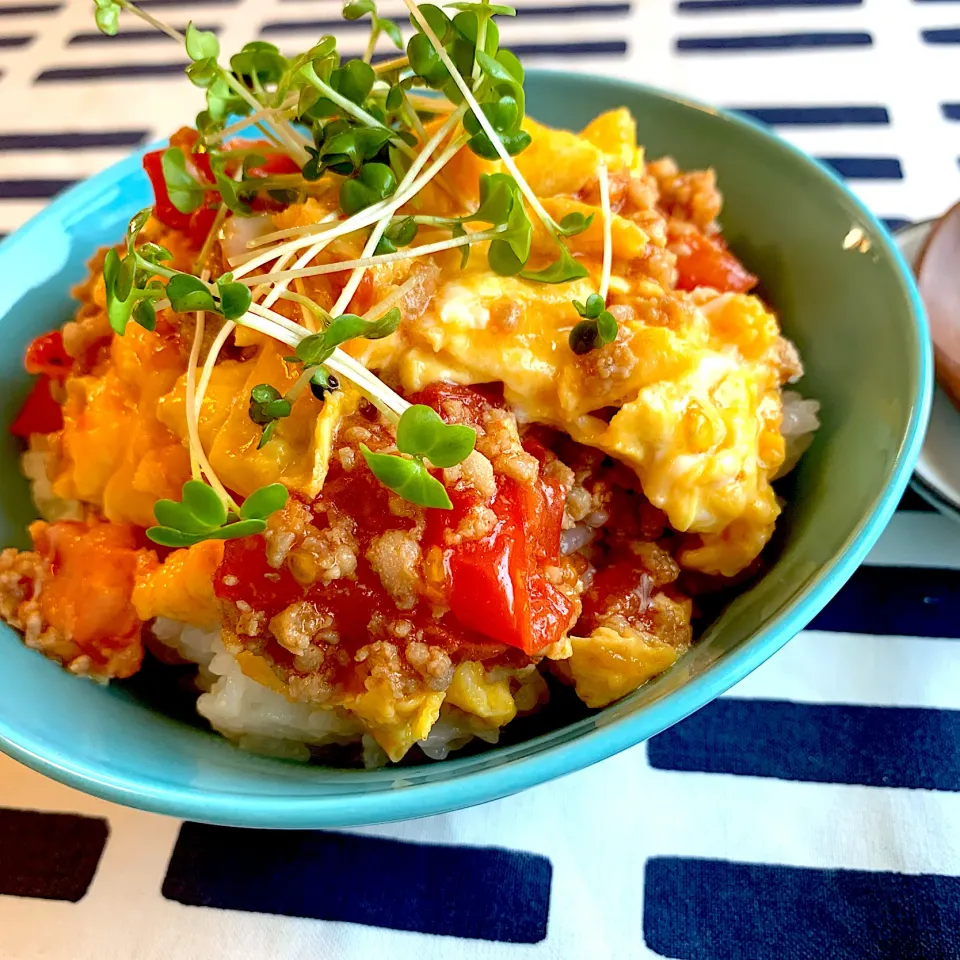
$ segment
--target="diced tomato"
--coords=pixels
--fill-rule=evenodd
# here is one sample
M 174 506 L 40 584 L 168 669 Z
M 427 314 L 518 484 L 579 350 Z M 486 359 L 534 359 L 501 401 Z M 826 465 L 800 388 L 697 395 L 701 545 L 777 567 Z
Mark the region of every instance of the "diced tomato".
M 501 478 L 499 492 L 491 506 L 498 519 L 494 530 L 486 536 L 445 549 L 444 561 L 450 610 L 463 627 L 531 654 L 557 640 L 568 626 L 573 609 L 571 601 L 543 576 L 542 566 L 555 562 L 558 555 L 563 506 L 560 486 L 540 481 L 528 489 L 512 480 Z M 442 545 L 444 530 L 456 527 L 471 504 L 461 497 L 449 514 L 432 511 L 428 518 L 427 540 Z
M 217 216 L 217 208 L 209 206 L 204 206 L 199 208 L 190 215 L 190 223 L 187 231 L 194 244 L 199 246 L 204 243 Z
M 50 388 L 50 378 L 42 374 L 36 381 L 31 391 L 10 428 L 11 435 L 27 439 L 33 433 L 46 434 L 63 428 L 63 418 L 61 405 L 53 398 Z
M 226 541 L 223 559 L 215 575 L 214 590 L 217 597 L 235 602 L 243 601 L 254 609 L 265 613 L 268 618 L 274 616 L 292 603 L 302 598 L 303 590 L 286 567 L 274 569 L 267 562 L 265 539 L 261 536 L 250 536 Z
M 300 173 L 301 167 L 291 158 L 285 154 L 278 154 L 274 153 L 266 155 L 264 163 L 249 168 L 247 172 L 250 176 L 264 178 L 270 176 L 275 176 Z M 265 142 L 261 144 L 259 142 L 251 144 L 243 142 L 245 147 L 254 148 L 259 145 L 268 146 Z
M 644 593 L 643 584 L 646 571 L 635 559 L 615 561 L 596 573 L 589 589 L 583 596 L 581 617 L 578 623 L 578 630 L 585 635 L 601 624 L 604 618 L 614 614 L 621 616 L 629 623 L 637 625 L 649 604 L 649 596 Z
M 475 425 L 481 425 L 485 411 L 491 407 L 500 407 L 503 403 L 502 385 L 496 384 L 462 385 L 444 381 L 438 381 L 429 385 L 421 391 L 408 398 L 411 403 L 428 405 L 435 409 L 445 421 L 450 422 L 454 420 L 445 408 L 446 401 L 454 401 L 459 404 L 460 411 L 466 418 L 461 417 L 457 422 L 468 422 Z
M 690 251 L 676 257 L 678 274 L 677 288 L 681 290 L 692 290 L 700 286 L 713 288 L 719 291 L 744 293 L 753 288 L 758 281 L 721 242 L 698 233 L 683 236 L 683 243 Z
M 44 374 L 54 379 L 65 379 L 72 367 L 73 361 L 64 348 L 62 335 L 60 330 L 55 330 L 41 335 L 33 340 L 27 350 L 25 358 L 25 368 L 28 373 L 35 374 Z

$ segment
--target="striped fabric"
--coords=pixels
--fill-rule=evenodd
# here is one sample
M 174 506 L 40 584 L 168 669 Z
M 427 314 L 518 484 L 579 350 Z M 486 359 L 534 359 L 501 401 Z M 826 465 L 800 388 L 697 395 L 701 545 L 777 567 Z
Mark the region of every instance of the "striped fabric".
M 720 700 L 650 742 L 565 779 L 477 809 L 418 821 L 349 831 L 279 834 L 186 824 L 89 799 L 0 757 L 0 960 L 169 960 L 389 957 L 393 960 L 670 957 L 687 960 L 953 960 L 960 955 L 960 532 L 909 494 L 867 563 L 805 633 Z M 941 211 L 960 194 L 960 70 L 960 2 L 948 0 L 646 0 L 571 3 L 519 0 L 520 15 L 503 29 L 504 42 L 533 63 L 629 76 L 736 108 L 766 123 L 837 171 L 892 226 Z M 180 79 L 183 55 L 172 44 L 136 29 L 110 44 L 93 33 L 87 0 L 0 3 L 0 232 L 13 230 L 61 189 L 122 157 L 133 146 L 171 131 L 198 107 L 198 96 Z M 177 25 L 192 17 L 231 47 L 258 35 L 289 49 L 338 22 L 336 0 L 141 0 Z M 341 33 L 346 51 L 360 50 L 363 34 L 347 27 Z M 380 11 L 401 18 L 401 0 L 385 0 Z

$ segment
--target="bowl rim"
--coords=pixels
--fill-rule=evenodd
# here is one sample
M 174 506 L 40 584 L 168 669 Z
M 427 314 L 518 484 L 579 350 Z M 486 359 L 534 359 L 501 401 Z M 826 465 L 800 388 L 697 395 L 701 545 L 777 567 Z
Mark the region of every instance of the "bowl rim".
M 923 305 L 909 269 L 889 232 L 835 173 L 755 120 L 651 86 L 622 79 L 567 71 L 533 69 L 527 75 L 547 80 L 570 80 L 622 89 L 627 97 L 638 92 L 716 117 L 751 137 L 759 137 L 788 160 L 805 165 L 866 224 L 901 280 L 916 340 L 915 393 L 906 430 L 884 488 L 870 511 L 856 524 L 839 551 L 788 604 L 785 610 L 736 650 L 664 698 L 634 713 L 588 730 L 574 740 L 548 744 L 528 756 L 508 760 L 496 766 L 455 775 L 443 782 L 404 785 L 404 789 L 315 796 L 282 797 L 258 792 L 235 794 L 167 783 L 145 775 L 106 770 L 44 745 L 17 731 L 15 723 L 0 715 L 0 750 L 38 772 L 97 797 L 155 813 L 220 824 L 256 827 L 314 828 L 328 826 L 358 826 L 445 813 L 503 797 L 584 768 L 638 744 L 679 721 L 722 694 L 772 656 L 816 616 L 860 565 L 888 522 L 906 488 L 923 441 L 932 400 L 932 349 Z M 89 179 L 72 187 L 0 244 L 0 256 L 47 221 L 78 208 L 129 174 L 131 165 L 153 146 L 148 144 Z M 398 780 L 411 771 L 397 768 Z M 551 733 L 525 743 L 552 737 Z

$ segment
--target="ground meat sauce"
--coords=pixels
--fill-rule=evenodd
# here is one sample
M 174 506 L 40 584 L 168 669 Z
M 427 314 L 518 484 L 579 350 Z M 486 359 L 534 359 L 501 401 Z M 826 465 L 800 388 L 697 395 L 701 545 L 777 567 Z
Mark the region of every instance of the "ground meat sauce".
M 311 503 L 293 498 L 267 535 L 228 542 L 215 581 L 215 593 L 224 602 L 227 636 L 240 648 L 264 657 L 293 693 L 320 702 L 335 695 L 362 691 L 377 643 L 391 644 L 400 654 L 391 662 L 401 688 L 412 691 L 427 682 L 410 658 L 420 661 L 425 648 L 450 665 L 473 659 L 486 665 L 518 667 L 538 659 L 568 633 L 586 635 L 600 625 L 656 632 L 657 594 L 679 596 L 672 585 L 678 575 L 664 516 L 643 497 L 634 474 L 621 465 L 546 429 L 530 430 L 511 453 L 500 441 L 496 460 L 510 470 L 510 456 L 538 468 L 535 482 L 526 485 L 500 472 L 491 491 L 457 473 L 445 478 L 453 510 L 424 510 L 399 499 L 373 477 L 359 451 L 360 442 L 375 450 L 393 449 L 393 434 L 370 405 L 343 422 L 322 493 Z M 488 430 L 502 430 L 504 410 L 499 384 L 470 387 L 439 383 L 408 399 L 434 407 L 446 420 L 475 426 L 479 449 L 490 449 Z M 602 528 L 588 555 L 561 556 L 561 531 L 570 524 L 570 501 L 577 498 Z

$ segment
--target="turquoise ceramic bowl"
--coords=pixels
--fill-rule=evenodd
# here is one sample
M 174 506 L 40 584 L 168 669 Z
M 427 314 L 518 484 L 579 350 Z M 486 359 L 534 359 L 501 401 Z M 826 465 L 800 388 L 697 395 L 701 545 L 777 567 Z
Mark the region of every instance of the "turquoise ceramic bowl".
M 151 811 L 224 824 L 278 827 L 353 825 L 435 814 L 497 798 L 592 764 L 652 736 L 715 698 L 767 659 L 808 623 L 850 576 L 879 536 L 905 487 L 922 440 L 931 394 L 931 353 L 922 307 L 906 268 L 883 228 L 833 176 L 790 146 L 749 122 L 642 87 L 600 78 L 532 72 L 528 83 L 529 112 L 545 123 L 576 129 L 604 109 L 625 105 L 634 111 L 649 157 L 669 153 L 685 168 L 714 166 L 726 199 L 723 227 L 732 245 L 756 274 L 808 367 L 802 390 L 822 402 L 823 426 L 795 474 L 772 568 L 711 625 L 698 645 L 667 674 L 607 709 L 526 741 L 443 763 L 366 772 L 306 766 L 244 754 L 219 737 L 149 708 L 122 687 L 104 688 L 78 680 L 24 647 L 7 628 L 0 629 L 0 748 L 33 768 L 84 791 Z M 129 216 L 151 199 L 136 155 L 65 194 L 0 247 L 0 303 L 2 422 L 9 424 L 28 386 L 19 361 L 30 338 L 62 323 L 71 313 L 70 287 L 85 275 L 85 262 L 98 246 L 118 241 Z M 0 460 L 0 543 L 22 545 L 33 513 L 13 442 L 3 430 Z

